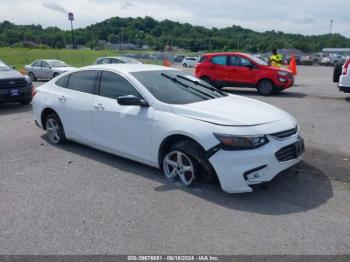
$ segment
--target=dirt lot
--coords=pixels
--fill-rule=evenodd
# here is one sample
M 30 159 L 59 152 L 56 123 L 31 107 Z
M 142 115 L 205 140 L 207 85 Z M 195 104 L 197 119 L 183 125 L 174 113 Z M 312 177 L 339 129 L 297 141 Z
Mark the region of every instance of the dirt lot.
M 43 132 L 33 124 L 30 106 L 0 105 L 0 254 L 7 254 L 204 254 L 350 254 L 350 126 L 349 122 L 350 106 L 350 96 L 339 92 L 331 80 L 332 69 L 325 67 L 299 67 L 299 73 L 294 87 L 276 96 L 268 97 L 259 97 L 253 89 L 224 89 L 229 92 L 258 99 L 283 108 L 295 116 L 301 125 L 306 144 L 306 153 L 304 161 L 265 186 L 257 188 L 252 194 L 230 195 L 222 192 L 217 185 L 197 184 L 190 188 L 168 182 L 158 170 L 74 143 L 56 147 L 49 145 Z

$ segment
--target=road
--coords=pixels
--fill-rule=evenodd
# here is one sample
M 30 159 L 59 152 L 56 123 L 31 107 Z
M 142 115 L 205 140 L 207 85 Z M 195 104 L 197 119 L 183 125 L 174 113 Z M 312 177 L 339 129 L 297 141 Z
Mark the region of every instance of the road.
M 285 109 L 298 119 L 307 145 L 304 161 L 265 186 L 260 187 L 250 194 L 229 195 L 221 191 L 217 185 L 197 183 L 192 188 L 185 188 L 178 184 L 170 184 L 158 170 L 74 143 L 56 147 L 49 145 L 43 131 L 37 128 L 32 121 L 31 106 L 0 105 L 0 254 L 246 254 L 350 254 L 350 125 L 348 120 L 350 111 L 350 95 L 339 93 L 331 80 L 331 67 L 300 67 L 295 87 L 276 96 L 268 97 L 259 97 L 253 89 L 227 89 L 225 91 L 258 99 Z

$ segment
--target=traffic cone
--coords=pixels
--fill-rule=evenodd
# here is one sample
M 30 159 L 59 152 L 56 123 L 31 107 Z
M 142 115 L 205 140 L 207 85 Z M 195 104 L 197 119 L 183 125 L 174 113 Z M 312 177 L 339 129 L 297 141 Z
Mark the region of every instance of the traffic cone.
M 170 67 L 171 65 L 170 61 L 168 59 L 164 59 L 163 62 L 163 66 L 165 66 Z
M 295 55 L 292 55 L 291 58 L 288 68 L 288 69 L 292 71 L 293 75 L 297 75 L 297 71 L 296 60 Z

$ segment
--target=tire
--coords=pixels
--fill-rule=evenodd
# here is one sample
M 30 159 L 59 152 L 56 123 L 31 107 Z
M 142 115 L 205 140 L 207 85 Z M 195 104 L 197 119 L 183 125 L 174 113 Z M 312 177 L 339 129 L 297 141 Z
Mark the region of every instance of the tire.
M 186 63 L 184 63 L 183 66 L 185 68 L 187 68 L 188 67 Z
M 338 65 L 337 63 L 334 67 L 333 74 L 333 82 L 338 83 L 341 75 L 342 73 L 342 68 L 343 66 L 340 62 Z
M 58 76 L 60 74 L 56 72 L 54 73 L 52 78 L 54 78 Z
M 33 72 L 29 72 L 29 74 L 28 74 L 32 82 L 33 81 L 37 81 L 37 79 Z
M 264 96 L 269 96 L 273 94 L 275 89 L 275 87 L 272 81 L 267 79 L 263 79 L 257 84 L 257 88 L 259 93 L 260 94 Z
M 201 77 L 201 81 L 202 80 L 207 83 L 211 85 L 213 85 L 213 83 L 209 77 L 203 76 L 205 77 Z
M 61 144 L 66 142 L 66 138 L 63 126 L 60 119 L 57 114 L 53 113 L 51 113 L 46 117 L 45 122 L 45 127 L 49 141 L 52 144 L 56 145 Z
M 163 172 L 165 176 L 168 180 L 173 181 L 177 178 L 180 178 L 181 182 L 186 186 L 189 186 L 198 178 L 204 181 L 211 182 L 215 180 L 216 176 L 214 171 L 207 159 L 205 157 L 205 153 L 201 147 L 197 144 L 189 140 L 183 140 L 177 142 L 171 146 L 169 151 L 164 155 L 162 162 L 162 166 Z M 179 159 L 180 156 L 181 162 Z
M 31 100 L 32 102 L 32 97 L 28 97 L 30 98 L 26 98 L 21 101 L 20 102 L 21 105 L 26 105 L 30 104 Z

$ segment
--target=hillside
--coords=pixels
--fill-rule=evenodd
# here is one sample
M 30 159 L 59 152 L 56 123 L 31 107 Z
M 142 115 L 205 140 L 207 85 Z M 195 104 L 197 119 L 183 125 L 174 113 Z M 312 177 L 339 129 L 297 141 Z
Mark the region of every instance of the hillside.
M 150 17 L 140 18 L 127 18 L 113 17 L 102 22 L 75 30 L 76 39 L 76 43 L 80 45 L 84 45 L 92 48 L 97 46 L 97 40 L 105 40 L 114 43 L 132 43 L 139 46 L 146 45 L 153 49 L 163 49 L 165 45 L 177 46 L 191 51 L 208 50 L 241 50 L 253 52 L 261 52 L 271 50 L 272 47 L 277 48 L 297 48 L 307 52 L 315 52 L 320 50 L 325 47 L 350 47 L 350 39 L 338 34 L 334 34 L 307 36 L 298 34 L 286 34 L 282 32 L 268 31 L 262 33 L 236 26 L 229 27 L 221 29 L 213 28 L 208 28 L 166 20 L 162 21 L 157 21 Z M 0 22 L 0 46 L 11 46 L 24 41 L 33 42 L 54 48 L 62 48 L 67 44 L 71 44 L 71 35 L 70 31 L 65 31 L 55 27 L 43 28 L 39 25 L 16 25 L 8 21 Z

